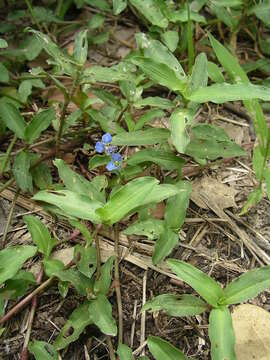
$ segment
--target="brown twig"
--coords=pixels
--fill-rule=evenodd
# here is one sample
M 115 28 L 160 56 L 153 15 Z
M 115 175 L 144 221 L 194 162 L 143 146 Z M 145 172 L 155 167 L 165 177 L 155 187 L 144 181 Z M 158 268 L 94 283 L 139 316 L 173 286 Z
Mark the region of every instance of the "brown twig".
M 109 352 L 110 360 L 115 360 L 115 356 L 113 347 L 111 339 L 111 337 L 107 335 L 106 338 L 107 343 L 109 350 Z
M 20 360 L 27 360 L 28 358 L 28 346 L 30 338 L 32 327 L 33 322 L 37 305 L 37 295 L 35 295 L 32 300 L 31 310 L 30 311 L 28 319 L 27 330 L 24 341 L 23 348 Z M 43 275 L 44 271 L 43 266 L 42 266 L 36 280 L 38 285 L 39 283 L 40 285 Z
M 121 289 L 120 285 L 119 266 L 119 231 L 118 224 L 114 224 L 114 245 L 115 261 L 114 278 L 116 294 L 117 299 L 118 311 L 118 347 L 123 341 L 123 317 L 122 306 Z

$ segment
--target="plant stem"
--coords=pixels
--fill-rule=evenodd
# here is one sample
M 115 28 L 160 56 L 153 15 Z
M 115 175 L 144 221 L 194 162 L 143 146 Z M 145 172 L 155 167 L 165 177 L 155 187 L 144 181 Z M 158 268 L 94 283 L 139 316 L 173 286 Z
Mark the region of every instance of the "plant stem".
M 20 189 L 18 189 L 15 194 L 13 199 L 12 202 L 9 214 L 5 228 L 2 240 L 1 248 L 3 249 L 5 246 L 8 232 L 9 228 L 13 215 L 16 203 L 16 201 L 19 195 L 20 191 Z
M 35 16 L 31 3 L 29 0 L 25 0 L 25 2 L 27 6 L 31 16 L 34 22 L 40 31 L 43 32 L 43 30 L 39 22 Z
M 15 134 L 8 148 L 4 159 L 2 165 L 0 169 L 0 176 L 4 171 L 10 156 L 12 150 L 17 140 L 17 136 Z
M 70 92 L 69 95 L 65 96 L 65 99 L 63 107 L 60 118 L 59 128 L 57 133 L 56 142 L 56 154 L 58 154 L 64 126 L 65 122 L 66 115 L 67 109 L 74 95 L 78 85 L 78 81 L 80 77 L 81 71 L 81 69 L 77 69 L 77 73 Z
M 194 48 L 193 39 L 192 28 L 192 24 L 190 16 L 190 6 L 188 1 L 186 2 L 188 17 L 188 25 L 187 23 L 188 30 L 187 28 L 188 36 L 188 58 L 189 56 L 188 66 L 189 74 L 191 74 L 194 61 Z
M 111 338 L 108 334 L 106 337 L 107 344 L 109 349 L 109 352 L 110 360 L 115 360 L 115 356 L 113 347 L 112 343 Z
M 118 311 L 118 319 L 119 317 L 118 324 L 118 347 L 123 341 L 123 315 L 122 308 L 121 289 L 120 285 L 119 266 L 119 233 L 118 224 L 114 224 L 114 240 L 115 244 L 114 245 L 115 261 L 114 278 L 116 294 L 117 299 Z
M 259 182 L 259 186 L 261 189 L 263 181 L 264 177 L 263 171 L 266 165 L 267 160 L 268 156 L 268 152 L 270 145 L 270 129 L 268 129 L 267 140 L 265 151 L 265 152 L 262 168 L 261 174 Z
M 36 310 L 37 304 L 37 295 L 33 297 L 32 302 L 31 308 L 28 319 L 27 330 L 25 337 L 23 348 L 20 360 L 27 360 L 28 356 L 28 346 L 30 338 L 32 327 L 33 322 Z M 36 280 L 38 285 L 39 283 L 40 285 L 44 271 L 43 266 L 42 266 Z
M 7 321 L 25 307 L 33 298 L 52 284 L 55 279 L 55 277 L 52 277 L 48 279 L 39 286 L 31 293 L 28 295 L 18 303 L 12 308 L 8 311 L 8 313 L 1 318 L 0 319 L 0 325 L 4 324 Z
M 95 242 L 96 247 L 97 259 L 97 268 L 96 279 L 98 280 L 100 278 L 101 272 L 101 262 L 100 245 L 98 235 L 98 233 L 101 229 L 102 228 L 102 224 L 98 224 L 95 229 L 93 237 Z

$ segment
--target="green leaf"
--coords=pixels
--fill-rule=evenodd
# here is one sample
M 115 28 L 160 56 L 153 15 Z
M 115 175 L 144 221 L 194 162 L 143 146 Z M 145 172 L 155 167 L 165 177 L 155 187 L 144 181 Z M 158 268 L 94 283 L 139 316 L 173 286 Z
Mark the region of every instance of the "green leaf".
M 51 187 L 52 183 L 52 177 L 49 166 L 44 162 L 43 162 L 31 169 L 31 173 L 33 178 L 33 180 L 36 186 L 41 190 L 47 189 Z
M 143 177 L 141 178 L 135 179 L 123 186 L 115 193 L 114 193 L 110 199 L 103 208 L 97 210 L 97 214 L 99 215 L 103 222 L 111 225 L 123 218 L 125 216 L 133 210 L 142 205 L 143 201 L 144 201 L 147 194 L 153 189 L 154 185 L 159 181 L 152 177 Z
M 90 316 L 89 309 L 89 302 L 85 302 L 85 303 L 79 306 L 74 310 L 66 323 L 59 334 L 54 343 L 54 349 L 59 350 L 66 348 L 70 343 L 75 341 L 79 338 L 80 334 L 84 331 L 85 327 L 93 323 L 93 322 Z M 68 334 L 71 333 L 71 335 Z
M 151 300 L 146 302 L 146 304 L 142 306 L 142 311 L 150 310 L 152 312 L 160 311 L 162 310 L 167 311 L 168 315 L 177 317 L 197 315 L 207 310 L 207 304 L 199 298 L 192 295 L 180 295 L 168 294 L 164 294 L 156 297 Z
M 167 19 L 162 12 L 158 1 L 156 0 L 129 0 L 131 4 L 132 5 L 151 23 L 161 28 L 167 28 L 168 26 L 168 21 Z
M 88 166 L 89 170 L 92 170 L 97 167 L 106 165 L 111 159 L 110 156 L 106 155 L 95 155 L 93 156 L 92 156 L 89 162 Z
M 142 204 L 142 206 L 144 206 L 150 204 L 158 203 L 166 199 L 175 195 L 180 191 L 178 187 L 176 185 L 166 184 L 162 184 L 158 185 L 155 185 L 152 190 L 152 191 L 147 194 Z
M 260 202 L 263 197 L 263 192 L 261 188 L 255 188 L 248 196 L 248 198 L 242 209 L 240 213 L 240 215 L 244 215 L 245 214 L 250 210 L 250 208 L 256 205 Z
M 83 73 L 83 78 L 82 83 L 108 82 L 111 83 L 117 82 L 121 80 L 133 80 L 135 76 L 131 73 L 137 69 L 134 65 L 128 63 L 120 62 L 119 64 L 109 67 L 95 65 L 85 69 Z
M 57 269 L 59 265 L 60 266 L 59 262 L 60 261 L 56 262 L 52 260 L 47 260 L 46 262 L 47 272 L 48 270 L 51 276 L 55 276 L 58 278 L 63 282 L 67 282 L 71 284 L 76 290 L 79 294 L 85 296 L 90 292 L 92 292 L 93 285 L 93 281 L 84 275 L 80 272 L 74 269 L 61 270 Z
M 116 323 L 112 316 L 112 307 L 106 296 L 103 294 L 98 294 L 96 299 L 91 301 L 89 307 L 89 311 L 91 319 L 93 322 L 104 334 L 112 336 L 116 336 L 117 334 L 117 328 Z
M 190 138 L 187 131 L 187 127 L 191 125 L 193 121 L 194 115 L 192 111 L 187 109 L 177 109 L 177 110 L 173 112 L 170 118 L 171 137 L 173 145 L 174 145 L 177 151 L 181 153 L 185 153 L 186 148 L 190 141 Z
M 269 0 L 265 0 L 252 7 L 248 11 L 248 15 L 253 14 L 255 14 L 257 18 L 258 18 L 262 21 L 269 27 L 270 27 L 270 4 Z
M 73 192 L 68 190 L 48 191 L 43 190 L 34 195 L 33 200 L 42 201 L 56 206 L 62 210 L 66 215 L 68 217 L 74 218 L 74 217 L 86 220 L 90 220 L 94 223 L 98 224 L 102 221 L 99 216 L 96 212 L 97 209 L 102 207 L 103 204 L 100 202 L 95 200 L 91 200 L 90 197 Z
M 125 235 L 132 235 L 145 236 L 149 238 L 147 239 L 153 240 L 159 237 L 164 230 L 164 221 L 156 219 L 150 219 L 142 221 L 139 221 L 129 226 L 123 231 L 121 232 Z
M 15 299 L 24 295 L 27 291 L 30 285 L 36 284 L 36 280 L 33 274 L 27 271 L 19 270 L 13 277 L 5 282 L 5 286 L 0 289 L 0 299 L 4 300 Z
M 25 129 L 24 138 L 29 144 L 32 144 L 35 140 L 39 138 L 41 133 L 49 127 L 51 123 L 55 118 L 56 116 L 55 109 L 51 107 L 51 108 L 42 111 L 35 115 Z
M 257 296 L 261 292 L 267 289 L 270 285 L 270 266 L 266 266 L 256 269 L 250 270 L 244 274 L 232 281 L 224 290 L 224 299 L 222 299 L 220 303 L 223 305 L 227 305 L 234 304 L 246 301 Z
M 134 130 L 136 131 L 142 129 L 145 124 L 152 121 L 153 119 L 162 117 L 166 114 L 164 112 L 158 109 L 151 109 L 143 114 L 136 123 Z
M 174 72 L 168 65 L 156 62 L 152 59 L 140 57 L 134 57 L 131 62 L 136 65 L 152 80 L 156 83 L 168 88 L 173 91 L 185 92 L 186 88 L 186 81 L 179 73 L 177 68 Z
M 220 299 L 224 297 L 224 293 L 222 289 L 217 282 L 195 267 L 188 263 L 179 260 L 169 259 L 167 262 L 169 266 L 172 270 L 179 278 L 185 282 L 195 290 L 212 306 L 217 307 Z
M 107 261 L 102 265 L 101 269 L 101 273 L 99 279 L 96 280 L 94 286 L 94 292 L 97 294 L 102 294 L 107 295 L 108 292 L 110 288 L 112 279 L 112 271 L 114 264 L 115 257 L 113 256 L 112 256 L 107 259 Z
M 96 29 L 102 26 L 103 24 L 105 19 L 104 15 L 100 14 L 93 14 L 88 22 L 88 28 L 91 29 Z
M 142 49 L 145 58 L 152 60 L 156 63 L 158 63 L 166 65 L 175 73 L 175 77 L 184 83 L 185 83 L 187 79 L 184 71 L 182 67 L 176 57 L 169 51 L 167 47 L 163 45 L 160 41 L 152 39 L 152 38 L 144 33 L 136 34 L 136 40 L 138 44 L 140 49 Z
M 264 158 L 263 154 L 262 154 L 259 146 L 255 146 L 253 149 L 253 169 L 255 172 L 256 177 L 259 182 L 261 178 L 264 170 Z
M 226 360 L 224 359 L 232 360 L 236 360 L 236 357 L 234 348 L 235 342 L 234 333 L 231 316 L 229 311 L 227 307 L 221 307 L 216 309 L 212 309 L 210 313 L 209 324 L 209 335 L 211 343 L 211 353 L 212 359 L 217 360 Z
M 188 12 L 186 8 L 182 8 L 182 9 L 176 11 L 172 11 L 170 15 L 169 16 L 170 21 L 174 23 L 179 23 L 177 22 L 183 23 L 187 23 L 188 21 Z M 206 23 L 206 21 L 205 17 L 201 15 L 196 12 L 192 11 L 190 11 L 190 20 L 196 22 L 202 23 Z
M 269 168 L 265 168 L 264 171 L 264 176 L 266 184 L 266 188 L 268 197 L 270 200 L 270 170 Z
M 53 248 L 56 243 L 55 239 L 51 238 L 48 228 L 36 217 L 31 215 L 27 215 L 23 217 L 23 219 L 27 226 L 28 230 L 30 233 L 33 241 L 38 248 L 39 251 L 44 254 L 45 258 L 49 257 Z
M 122 133 L 117 135 L 113 137 L 112 144 L 115 145 L 142 146 L 140 145 L 152 145 L 167 142 L 170 134 L 169 130 L 160 128 L 151 128 L 144 130 L 140 130 L 127 133 Z
M 169 30 L 162 34 L 161 33 L 161 38 L 163 42 L 164 42 L 171 52 L 174 52 L 176 49 L 178 45 L 179 41 L 179 35 L 177 31 Z
M 61 159 L 57 159 L 52 163 L 57 167 L 58 171 L 60 177 L 67 189 L 75 193 L 87 196 L 92 200 L 99 202 L 105 202 L 104 195 L 97 189 L 95 185 L 87 180 L 81 175 L 71 170 L 69 166 Z
M 0 116 L 2 120 L 11 131 L 13 131 L 16 136 L 21 139 L 24 139 L 24 134 L 26 126 L 26 124 L 18 109 L 12 104 L 4 101 L 2 100 L 0 103 Z
M 44 262 L 44 268 L 45 272 L 48 277 L 53 277 L 58 272 L 64 270 L 65 267 L 62 261 L 55 259 L 44 259 L 43 264 Z
M 200 53 L 196 58 L 195 63 L 193 67 L 191 76 L 190 81 L 190 91 L 193 92 L 201 88 L 205 88 L 207 86 L 208 80 L 208 62 L 207 57 L 205 53 Z
M 7 48 L 8 46 L 8 45 L 7 41 L 1 38 L 0 39 L 0 49 Z
M 184 222 L 186 215 L 186 211 L 189 204 L 189 200 L 192 188 L 190 182 L 186 181 L 179 181 L 176 185 L 180 190 L 178 194 L 168 199 L 166 204 L 165 215 L 165 220 L 166 226 L 174 230 L 179 230 L 182 226 Z
M 157 240 L 155 244 L 154 251 L 152 258 L 152 261 L 154 265 L 159 264 L 164 258 L 170 254 L 174 247 L 178 244 L 179 238 L 177 233 L 176 233 L 172 230 L 170 228 L 164 227 L 164 229 L 160 236 Z
M 35 59 L 41 53 L 43 46 L 42 47 L 42 42 L 35 36 L 25 36 L 25 34 L 21 43 L 20 41 L 20 47 L 23 51 L 24 55 L 28 61 L 31 61 Z
M 85 63 L 87 59 L 88 53 L 88 40 L 87 38 L 88 34 L 88 30 L 82 30 L 77 34 L 75 38 L 73 54 L 72 55 L 75 61 L 81 66 L 83 66 Z
M 219 83 L 223 83 L 225 80 L 223 75 L 219 67 L 214 63 L 210 61 L 208 61 L 208 65 L 207 68 L 208 74 L 210 78 L 213 82 Z
M 29 349 L 30 353 L 34 355 L 36 360 L 56 360 L 58 359 L 58 355 L 57 352 L 52 345 L 47 343 L 43 341 L 37 341 L 37 340 L 33 342 L 30 342 L 28 346 L 28 351 Z
M 113 11 L 114 15 L 118 15 L 122 12 L 124 11 L 127 6 L 127 0 L 113 0 Z
M 147 344 L 149 348 L 150 351 L 155 358 L 157 360 L 185 360 L 187 359 L 183 353 L 175 347 L 166 341 L 161 339 L 161 338 L 153 336 L 149 336 L 147 340 Z
M 200 88 L 196 90 L 188 97 L 191 101 L 199 103 L 209 102 L 210 101 L 218 104 L 230 101 L 244 100 L 259 99 L 266 101 L 270 101 L 270 88 L 265 86 L 242 83 L 244 84 L 235 84 L 223 83 L 221 84 L 215 84 L 204 88 Z
M 134 107 L 137 108 L 146 107 L 144 106 L 158 107 L 158 108 L 167 110 L 168 109 L 174 108 L 174 106 L 175 106 L 173 102 L 167 99 L 165 99 L 161 97 L 155 96 L 157 97 L 148 97 L 141 99 L 137 100 L 134 104 Z
M 19 87 L 18 92 L 20 100 L 24 103 L 26 103 L 28 98 L 32 93 L 32 88 L 34 87 L 42 89 L 46 88 L 45 87 L 44 83 L 39 79 L 30 79 L 22 81 Z
M 17 246 L 9 247 L 5 249 L 0 251 L 0 284 L 4 283 L 6 280 L 10 279 L 17 273 L 24 263 L 27 260 L 32 257 L 36 254 L 37 248 L 33 246 L 25 245 L 21 245 Z
M 91 278 L 95 272 L 96 270 L 97 264 L 97 260 L 96 249 L 93 247 L 84 248 L 84 247 L 80 245 L 76 245 L 74 251 L 74 259 L 78 269 L 82 274 L 89 278 Z
M 33 192 L 32 176 L 31 175 L 30 170 L 31 162 L 31 158 L 29 153 L 24 151 L 21 151 L 20 153 L 16 155 L 14 160 L 13 167 L 13 173 L 17 184 L 23 192 Z
M 160 150 L 149 149 L 145 149 L 135 153 L 131 156 L 127 162 L 127 164 L 132 165 L 136 165 L 147 162 L 151 162 L 156 164 L 160 166 L 162 168 L 169 170 L 177 170 L 180 172 L 182 167 L 184 163 L 184 160 L 179 157 L 178 157 L 172 152 Z
M 1 63 L 0 64 L 0 82 L 7 83 L 9 82 L 9 73 L 7 68 Z
M 117 351 L 119 358 L 119 360 L 135 360 L 134 355 L 133 357 L 132 351 L 128 346 L 124 344 L 120 344 L 118 347 Z

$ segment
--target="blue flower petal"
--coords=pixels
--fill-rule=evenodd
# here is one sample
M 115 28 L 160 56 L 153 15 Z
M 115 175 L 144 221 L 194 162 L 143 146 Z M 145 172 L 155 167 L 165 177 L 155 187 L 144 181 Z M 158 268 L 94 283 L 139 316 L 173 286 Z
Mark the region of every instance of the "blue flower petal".
M 116 164 L 112 161 L 111 161 L 106 165 L 106 169 L 109 171 L 112 171 L 120 168 L 118 167 L 120 166 L 116 166 Z
M 121 162 L 122 161 L 122 157 L 121 154 L 117 153 L 113 153 L 112 156 L 112 160 L 115 162 Z
M 111 142 L 112 141 L 112 137 L 110 133 L 105 133 L 102 137 L 102 142 L 106 144 Z
M 101 153 L 105 152 L 104 151 L 104 144 L 101 142 L 97 142 L 95 146 L 95 148 L 96 152 Z

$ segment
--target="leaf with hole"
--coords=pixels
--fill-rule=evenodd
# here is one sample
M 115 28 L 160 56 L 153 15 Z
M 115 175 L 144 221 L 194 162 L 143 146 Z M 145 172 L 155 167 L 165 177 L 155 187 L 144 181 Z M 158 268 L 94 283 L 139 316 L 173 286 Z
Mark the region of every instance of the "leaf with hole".
M 76 264 L 79 271 L 84 275 L 89 278 L 91 278 L 95 272 L 96 271 L 97 263 L 97 259 L 96 250 L 94 247 L 90 247 L 86 248 L 80 245 L 76 245 L 74 251 L 74 260 Z

